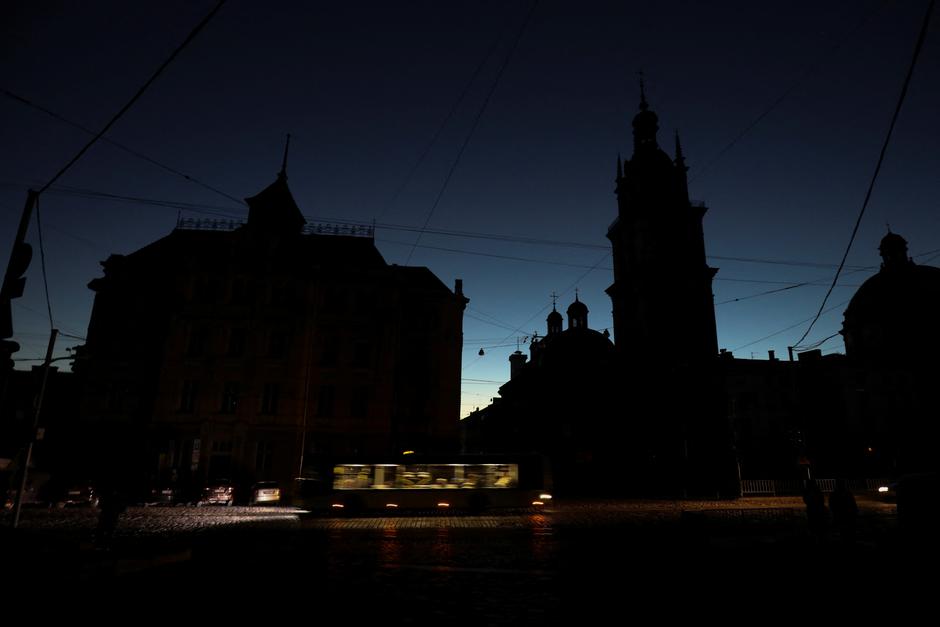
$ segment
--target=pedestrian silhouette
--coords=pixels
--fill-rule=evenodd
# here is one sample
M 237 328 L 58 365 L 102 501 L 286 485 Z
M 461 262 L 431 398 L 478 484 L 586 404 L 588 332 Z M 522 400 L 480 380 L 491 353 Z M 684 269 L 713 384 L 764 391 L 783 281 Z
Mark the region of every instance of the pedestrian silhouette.
M 115 532 L 120 516 L 126 509 L 123 495 L 115 487 L 104 491 L 98 500 L 99 512 L 98 523 L 95 534 L 95 544 L 97 548 L 107 550 L 111 548 Z
M 857 503 L 845 479 L 837 479 L 834 491 L 829 495 L 829 508 L 832 514 L 834 525 L 843 541 L 854 541 L 858 511 Z
M 818 485 L 814 479 L 807 479 L 804 485 L 803 499 L 806 506 L 807 517 L 809 529 L 812 535 L 819 541 L 823 541 L 826 535 L 828 523 L 827 518 L 827 511 L 824 497 Z

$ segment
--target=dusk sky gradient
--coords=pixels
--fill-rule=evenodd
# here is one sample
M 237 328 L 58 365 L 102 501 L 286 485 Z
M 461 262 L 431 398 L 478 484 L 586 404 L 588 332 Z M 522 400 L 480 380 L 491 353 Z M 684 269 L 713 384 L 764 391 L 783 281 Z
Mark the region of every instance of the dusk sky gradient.
M 251 197 L 272 182 L 281 165 L 285 135 L 290 132 L 289 185 L 308 221 L 376 221 L 376 245 L 389 263 L 426 265 L 450 288 L 459 277 L 471 302 L 464 318 L 463 415 L 486 404 L 509 374 L 508 356 L 521 338 L 543 332 L 553 290 L 563 313 L 577 289 L 590 310 L 589 327 L 613 332 L 610 301 L 603 290 L 613 282 L 606 229 L 617 215 L 614 182 L 617 154 L 632 155 L 631 121 L 639 106 L 637 71 L 644 71 L 647 99 L 660 120 L 659 144 L 672 156 L 677 128 L 689 169 L 690 195 L 710 207 L 703 224 L 709 264 L 720 268 L 714 284 L 719 345 L 742 357 L 766 359 L 769 348 L 784 358 L 820 305 L 858 215 L 909 65 L 928 2 L 580 2 L 532 1 L 430 2 L 257 2 L 230 0 L 106 137 L 237 198 Z M 217 2 L 4 2 L 0 24 L 0 87 L 95 131 L 109 121 Z M 246 218 L 247 207 L 100 141 L 40 201 L 51 305 L 56 328 L 84 336 L 94 296 L 87 286 L 109 254 L 132 252 L 172 231 L 178 216 Z M 934 16 L 877 184 L 841 280 L 806 344 L 838 332 L 847 300 L 880 263 L 877 247 L 887 225 L 907 239 L 915 261 L 938 265 L 940 245 L 940 39 L 940 21 Z M 28 186 L 42 187 L 91 136 L 0 93 L 0 254 L 6 263 Z M 24 296 L 12 306 L 20 358 L 42 358 L 49 333 L 35 220 L 27 236 L 36 249 Z M 98 193 L 196 205 L 185 208 L 103 198 Z M 809 285 L 736 302 L 727 301 L 806 281 Z M 468 143 L 429 220 L 432 207 L 464 142 Z M 821 346 L 826 353 L 845 350 L 839 335 Z M 63 337 L 55 354 L 80 341 Z M 507 238 L 443 235 L 441 230 Z M 419 165 L 415 167 L 446 119 L 447 123 Z M 411 250 L 426 219 L 429 230 Z

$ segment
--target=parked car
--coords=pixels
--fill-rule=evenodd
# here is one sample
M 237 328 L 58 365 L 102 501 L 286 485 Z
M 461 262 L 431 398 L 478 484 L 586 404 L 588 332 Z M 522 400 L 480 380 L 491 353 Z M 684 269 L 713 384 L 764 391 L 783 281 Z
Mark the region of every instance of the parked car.
M 269 505 L 277 505 L 280 501 L 280 489 L 278 483 L 273 481 L 264 481 L 255 483 L 252 487 L 250 499 L 250 505 L 257 505 L 262 504 Z
M 149 505 L 175 505 L 183 502 L 181 491 L 177 488 L 172 486 L 164 486 L 152 489 L 150 495 L 148 502 Z
M 96 492 L 95 487 L 89 482 L 79 482 L 68 485 L 68 487 L 56 502 L 57 507 L 76 506 L 89 506 L 94 507 L 98 505 L 99 500 L 99 496 Z
M 197 506 L 219 504 L 229 506 L 234 505 L 235 495 L 235 488 L 227 481 L 223 480 L 209 484 L 204 490 L 202 496 L 197 503 Z

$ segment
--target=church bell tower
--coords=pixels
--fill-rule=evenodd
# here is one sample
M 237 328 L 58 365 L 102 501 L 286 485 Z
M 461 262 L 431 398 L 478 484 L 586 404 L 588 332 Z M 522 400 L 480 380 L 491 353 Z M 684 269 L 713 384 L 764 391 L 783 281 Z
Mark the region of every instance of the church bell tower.
M 606 291 L 611 298 L 616 345 L 625 360 L 667 360 L 678 365 L 701 364 L 717 355 L 717 339 L 712 287 L 712 281 L 717 269 L 706 264 L 702 220 L 707 207 L 689 200 L 685 162 L 677 132 L 674 158 L 670 158 L 657 143 L 658 117 L 648 106 L 641 82 L 640 110 L 633 119 L 634 150 L 631 158 L 623 163 L 618 155 L 615 193 L 618 201 L 618 215 L 606 234 L 611 242 L 615 281 Z

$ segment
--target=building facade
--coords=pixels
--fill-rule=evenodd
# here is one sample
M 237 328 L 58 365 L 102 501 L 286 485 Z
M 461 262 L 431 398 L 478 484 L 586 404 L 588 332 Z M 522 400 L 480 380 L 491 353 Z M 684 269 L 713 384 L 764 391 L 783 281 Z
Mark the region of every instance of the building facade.
M 587 309 L 577 298 L 569 310 L 569 328 L 562 332 L 562 316 L 555 310 L 548 316 L 546 338 L 532 342 L 532 362 L 522 365 L 525 355 L 511 355 L 514 376 L 501 390 L 497 402 L 464 420 L 466 440 L 477 449 L 528 446 L 552 458 L 557 480 L 571 493 L 595 492 L 652 495 L 729 495 L 737 492 L 737 478 L 730 426 L 722 397 L 711 281 L 717 270 L 706 265 L 702 220 L 706 207 L 689 200 L 684 159 L 677 136 L 675 158 L 671 158 L 658 146 L 658 119 L 641 93 L 640 110 L 633 119 L 634 150 L 630 160 L 617 162 L 616 187 L 618 214 L 608 231 L 614 267 L 614 283 L 606 290 L 611 300 L 616 344 L 587 326 Z
M 80 412 L 91 439 L 78 455 L 97 477 L 121 468 L 138 485 L 171 485 L 194 492 L 207 482 L 227 479 L 242 487 L 259 480 L 277 480 L 286 486 L 303 473 L 305 460 L 328 456 L 387 456 L 405 451 L 444 451 L 457 449 L 463 311 L 467 302 L 458 279 L 452 292 L 426 268 L 388 265 L 374 245 L 370 228 L 306 225 L 282 171 L 274 183 L 248 201 L 249 215 L 244 225 L 182 220 L 171 234 L 127 256 L 113 255 L 103 264 L 104 276 L 89 283 L 96 299 L 85 344 L 75 368 L 83 389 Z

